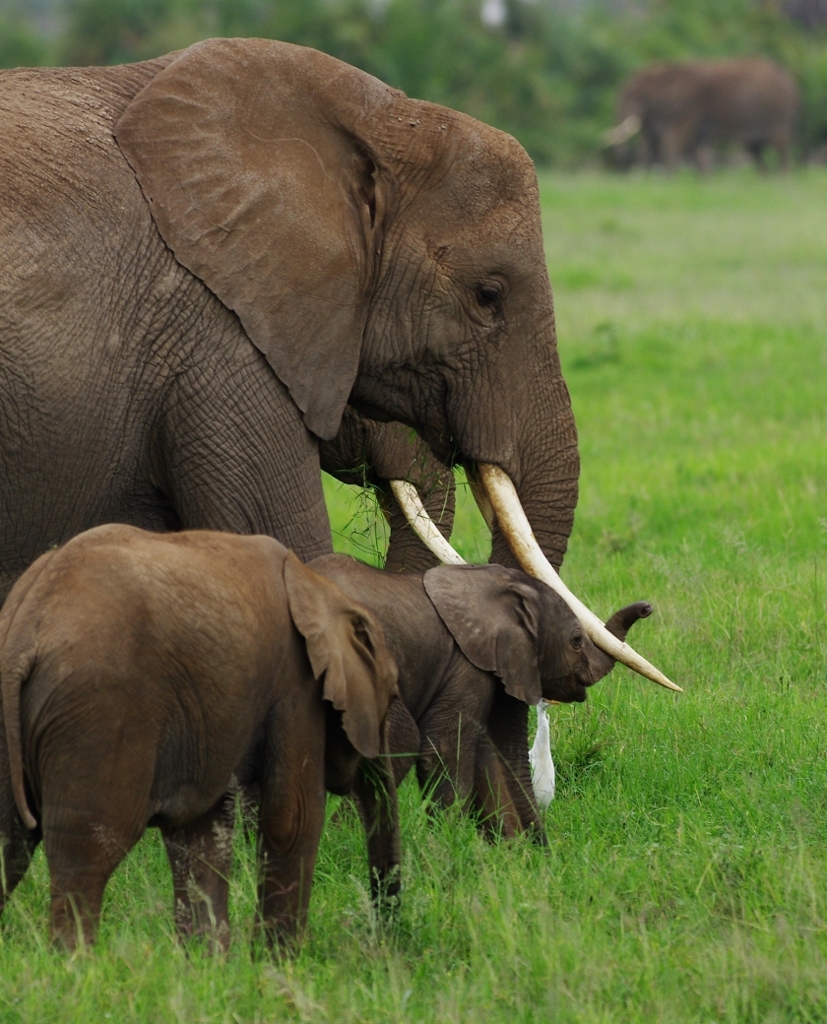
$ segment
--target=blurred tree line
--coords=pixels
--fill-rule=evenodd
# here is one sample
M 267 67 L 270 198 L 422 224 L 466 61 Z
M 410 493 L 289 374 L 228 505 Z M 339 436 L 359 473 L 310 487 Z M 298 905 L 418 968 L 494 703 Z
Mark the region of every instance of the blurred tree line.
M 177 49 L 209 36 L 251 35 L 275 38 L 316 47 L 357 66 L 414 96 L 453 106 L 516 135 L 540 164 L 577 165 L 599 157 L 601 132 L 611 124 L 619 82 L 634 69 L 650 60 L 766 53 L 794 72 L 805 97 L 800 136 L 802 154 L 827 144 L 827 0 L 0 0 L 0 67 L 45 64 L 106 64 L 139 60 Z

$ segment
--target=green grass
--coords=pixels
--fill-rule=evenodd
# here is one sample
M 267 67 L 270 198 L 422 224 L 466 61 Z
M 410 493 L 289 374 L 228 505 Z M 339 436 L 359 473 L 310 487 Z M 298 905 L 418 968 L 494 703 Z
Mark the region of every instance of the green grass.
M 644 597 L 657 611 L 633 632 L 634 645 L 686 688 L 677 698 L 619 668 L 580 706 L 554 709 L 558 797 L 546 815 L 551 849 L 539 852 L 522 841 L 489 845 L 452 814 L 429 826 L 414 786 L 403 786 L 404 908 L 394 933 L 378 928 L 368 907 L 363 841 L 354 822 L 327 829 L 321 846 L 307 943 L 293 962 L 249 956 L 255 877 L 249 849 L 239 837 L 233 887 L 234 945 L 224 962 L 183 954 L 172 938 L 170 881 L 159 837 L 149 833 L 111 882 L 97 950 L 70 959 L 48 950 L 48 879 L 42 854 L 9 906 L 0 933 L 0 1021 L 116 1021 L 547 1022 L 822 1022 L 827 1016 L 827 613 L 827 417 L 827 174 L 812 172 L 763 179 L 748 171 L 710 176 L 543 176 L 542 183 L 547 251 L 556 301 L 561 353 L 581 434 L 581 500 L 563 575 L 599 614 Z M 356 543 L 363 558 L 382 547 L 359 499 L 327 481 L 337 546 Z M 485 539 L 467 503 L 461 507 L 458 543 L 469 557 L 484 557 Z

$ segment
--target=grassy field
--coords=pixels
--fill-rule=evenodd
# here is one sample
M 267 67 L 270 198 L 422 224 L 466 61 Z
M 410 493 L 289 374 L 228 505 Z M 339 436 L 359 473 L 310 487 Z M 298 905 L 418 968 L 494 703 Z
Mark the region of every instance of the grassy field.
M 47 946 L 47 871 L 41 854 L 6 912 L 0 936 L 0 1021 L 443 1022 L 820 1022 L 827 1020 L 827 614 L 827 416 L 827 174 L 816 171 L 762 179 L 747 170 L 706 177 L 545 176 L 541 179 L 548 260 L 555 290 L 561 353 L 579 424 L 582 456 L 581 499 L 563 576 L 602 615 L 636 598 L 650 599 L 657 613 L 635 628 L 633 644 L 687 690 L 677 698 L 619 668 L 593 691 L 588 705 L 553 710 L 559 796 L 547 813 L 550 849 L 541 852 L 520 841 L 487 845 L 464 820 L 449 814 L 430 827 L 414 787 L 402 787 L 405 904 L 397 930 L 385 932 L 370 918 L 362 837 L 353 821 L 326 831 L 321 847 L 306 944 L 294 961 L 249 956 L 255 875 L 249 849 L 239 837 L 233 887 L 234 945 L 225 961 L 185 955 L 172 938 L 170 881 L 158 835 L 149 834 L 111 881 L 97 950 L 68 959 Z M 370 554 L 381 544 L 353 493 L 328 482 L 336 544 Z M 455 539 L 468 556 L 483 558 L 486 538 L 465 501 Z

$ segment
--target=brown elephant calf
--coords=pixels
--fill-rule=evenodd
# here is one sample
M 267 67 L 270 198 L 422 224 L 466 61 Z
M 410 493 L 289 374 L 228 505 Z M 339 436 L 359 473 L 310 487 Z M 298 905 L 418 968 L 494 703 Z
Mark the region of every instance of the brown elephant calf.
M 5 732 L 0 731 L 0 830 L 3 847 L 3 901 L 16 888 L 41 837 L 51 873 L 52 936 L 67 946 L 94 939 L 106 880 L 149 825 L 161 828 L 173 868 L 177 924 L 182 934 L 207 933 L 213 922 L 219 946 L 229 942 L 227 906 L 234 787 L 255 782 L 260 788 L 259 844 L 263 863 L 259 898 L 261 919 L 269 939 L 292 940 L 305 923 L 327 789 L 340 794 L 354 789 L 369 803 L 379 768 L 362 769 L 362 758 L 378 758 L 388 708 L 396 694 L 396 668 L 374 617 L 271 538 L 202 532 L 159 535 L 115 524 L 90 530 L 37 560 L 15 585 L 0 615 L 0 674 Z M 382 828 L 389 841 L 382 849 L 369 840 L 371 876 L 397 887 L 398 845 L 393 808 Z
M 429 788 L 436 803 L 445 806 L 456 801 L 479 812 L 484 829 L 509 836 L 526 831 L 540 844 L 546 843 L 541 814 L 534 799 L 528 753 L 528 706 L 544 699 L 568 703 L 586 700 L 587 689 L 613 669 L 615 660 L 592 643 L 567 605 L 550 587 L 518 570 L 499 566 L 440 566 L 423 574 L 382 572 L 342 555 L 327 555 L 310 562 L 315 571 L 327 577 L 376 614 L 398 666 L 401 701 L 395 703 L 388 718 L 388 742 L 397 785 L 415 763 L 420 787 Z M 617 611 L 605 625 L 611 633 L 623 641 L 630 627 L 653 610 L 647 602 L 638 602 Z

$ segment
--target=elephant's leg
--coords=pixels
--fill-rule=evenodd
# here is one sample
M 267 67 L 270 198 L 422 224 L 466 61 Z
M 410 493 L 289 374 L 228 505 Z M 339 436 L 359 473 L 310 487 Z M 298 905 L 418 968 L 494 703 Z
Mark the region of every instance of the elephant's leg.
M 136 821 L 102 817 L 77 807 L 76 803 L 68 800 L 44 811 L 43 840 L 51 878 L 51 935 L 54 942 L 70 950 L 79 943 L 92 944 L 96 934 L 104 890 L 110 876 L 139 838 L 142 830 Z
M 781 131 L 776 134 L 772 140 L 772 144 L 778 153 L 779 165 L 782 170 L 786 172 L 790 169 L 791 163 L 791 156 L 792 140 L 789 132 Z
M 158 724 L 150 714 L 142 716 L 130 714 L 127 691 L 110 690 L 106 676 L 93 667 L 85 678 L 80 670 L 58 689 L 39 715 L 43 723 L 38 730 L 33 771 L 41 794 L 41 815 L 43 842 L 51 879 L 51 932 L 54 941 L 72 950 L 78 942 L 93 943 L 97 928 L 103 894 L 108 878 L 143 834 L 150 816 L 149 803 L 154 774 Z M 110 706 L 118 710 L 109 716 L 88 701 L 88 693 L 119 694 Z M 26 720 L 25 702 L 22 717 Z
M 765 144 L 764 139 L 755 139 L 750 141 L 745 145 L 752 158 L 756 166 L 760 171 L 764 172 L 768 169 L 764 158 Z
M 35 850 L 41 839 L 41 828 L 30 830 L 26 828 L 16 811 L 13 815 L 2 814 L 3 824 L 0 833 L 0 915 L 5 908 L 6 903 L 16 887 L 26 874 Z
M 667 170 L 672 171 L 678 166 L 683 155 L 684 141 L 683 133 L 674 128 L 670 127 L 664 131 L 661 137 L 661 152 L 664 165 Z
M 401 700 L 396 700 L 391 704 L 386 721 L 388 756 L 393 777 L 394 789 L 399 786 L 415 763 L 420 746 L 420 733 L 415 721 Z M 331 818 L 331 823 L 339 823 L 352 797 L 347 796 Z M 361 803 L 357 784 L 352 798 L 364 823 L 366 809 Z
M 235 812 L 235 794 L 229 791 L 206 814 L 184 826 L 161 830 L 173 875 L 174 897 L 174 919 L 178 935 L 185 940 L 193 936 L 210 936 L 215 951 L 227 951 L 230 938 L 228 906 L 229 880 L 232 861 L 232 840 Z
M 513 802 L 505 768 L 501 759 L 493 747 L 487 734 L 483 733 L 479 740 L 475 767 L 473 807 L 478 816 L 480 827 L 487 838 L 492 839 L 499 835 L 505 838 L 511 838 L 523 830 L 519 814 Z
M 419 719 L 420 751 L 417 760 L 417 777 L 421 788 L 429 792 L 435 805 L 446 807 L 458 801 L 464 809 L 469 809 L 473 795 L 477 745 L 484 723 L 489 717 L 491 701 L 497 685 L 493 675 L 478 669 L 457 650 L 448 666 L 446 677 L 438 696 Z
M 318 845 L 324 820 L 325 798 L 324 762 L 325 712 L 321 700 L 307 706 L 282 709 L 278 716 L 271 712 L 266 728 L 265 748 L 261 779 L 261 800 L 259 816 L 259 853 L 260 859 L 259 910 L 260 922 L 269 943 L 290 944 L 300 937 L 305 927 Z M 277 717 L 283 721 L 281 729 Z
M 412 716 L 401 700 L 396 700 L 391 705 L 388 712 L 386 727 L 388 739 L 388 748 L 395 787 L 399 786 L 415 763 L 421 743 L 420 731 Z
M 27 871 L 32 857 L 42 835 L 40 827 L 30 830 L 25 827 L 17 810 L 12 792 L 4 724 L 0 714 L 0 915 L 8 899 Z
M 660 133 L 650 126 L 645 125 L 642 132 L 643 148 L 643 161 L 644 165 L 647 169 L 651 169 L 663 159 Z
M 375 905 L 385 909 L 392 907 L 400 892 L 400 845 L 397 801 L 392 768 L 386 756 L 372 761 L 365 759 L 361 762 L 355 783 L 354 791 L 367 839 L 371 894 Z
M 530 832 L 533 841 L 540 845 L 547 845 L 542 815 L 535 801 L 528 752 L 528 706 L 499 688 L 493 700 L 487 726 L 488 738 L 497 755 L 510 796 L 510 804 L 516 812 L 520 823 L 520 830 Z
M 420 722 L 420 751 L 417 761 L 417 777 L 421 789 L 428 794 L 435 805 L 445 809 L 458 801 L 465 810 L 469 806 L 473 793 L 476 752 L 480 731 L 477 716 L 460 707 L 444 707 L 437 703 Z
M 332 551 L 329 521 L 322 488 L 317 442 L 308 431 L 290 395 L 260 355 L 244 337 L 244 345 L 207 346 L 197 368 L 179 379 L 161 434 L 158 475 L 161 485 L 176 513 L 181 529 L 215 529 L 244 534 L 261 533 L 275 537 L 306 560 Z

